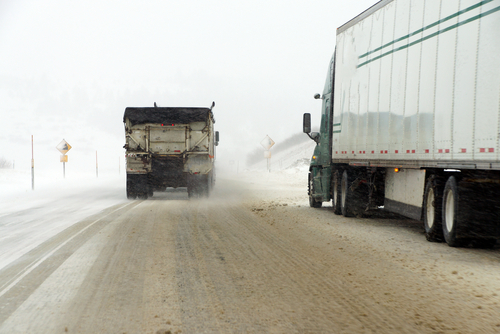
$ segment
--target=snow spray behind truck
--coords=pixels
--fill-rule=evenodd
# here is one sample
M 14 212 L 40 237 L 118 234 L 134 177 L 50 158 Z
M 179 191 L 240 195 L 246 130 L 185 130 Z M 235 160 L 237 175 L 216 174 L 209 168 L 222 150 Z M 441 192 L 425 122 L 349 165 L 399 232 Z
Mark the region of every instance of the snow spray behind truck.
M 123 120 L 125 125 L 127 174 L 127 197 L 131 199 L 138 197 L 143 199 L 153 195 L 153 191 L 163 191 L 168 187 L 187 187 L 189 197 L 196 196 L 208 196 L 215 182 L 215 148 L 218 144 L 219 138 L 218 132 L 214 132 L 214 126 L 215 120 L 212 112 L 215 102 L 211 108 L 157 107 L 155 102 L 155 107 L 126 108 Z
M 314 97 L 322 99 L 320 133 L 311 132 L 310 114 L 304 114 L 304 130 L 317 144 L 310 166 L 308 194 L 311 207 L 318 207 L 331 199 L 335 214 L 354 216 L 382 206 L 386 209 L 423 222 L 428 241 L 445 241 L 451 246 L 475 245 L 492 248 L 499 236 L 500 200 L 500 0 L 433 0 L 429 1 L 383 0 L 337 29 L 336 50 L 331 60 L 323 94 Z

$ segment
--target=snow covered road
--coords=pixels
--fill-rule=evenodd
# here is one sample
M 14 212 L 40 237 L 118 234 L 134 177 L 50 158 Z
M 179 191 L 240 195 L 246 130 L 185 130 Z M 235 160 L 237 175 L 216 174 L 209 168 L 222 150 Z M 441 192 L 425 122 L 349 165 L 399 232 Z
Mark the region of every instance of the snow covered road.
M 58 233 L 87 217 L 97 213 L 113 205 L 126 202 L 126 197 L 124 192 L 125 176 L 106 176 L 99 178 L 87 175 L 78 175 L 65 179 L 51 175 L 41 175 L 37 177 L 35 191 L 31 191 L 30 174 L 12 170 L 0 170 L 0 269 Z
M 41 217 L 48 217 L 46 224 L 60 228 L 49 237 L 34 237 L 41 233 L 39 228 L 31 234 L 38 244 L 28 250 L 23 245 L 0 270 L 0 333 L 261 333 L 491 333 L 500 331 L 500 250 L 457 249 L 424 240 L 421 224 L 411 220 L 390 218 L 363 219 L 336 217 L 328 206 L 318 209 L 309 208 L 306 193 L 306 176 L 301 168 L 270 173 L 247 172 L 219 180 L 211 199 L 189 201 L 184 189 L 160 193 L 145 201 L 124 201 L 123 185 L 100 190 L 97 201 L 82 201 L 89 195 L 79 196 L 82 206 L 96 208 L 98 202 L 111 201 L 97 212 L 88 212 L 75 223 L 64 220 L 73 213 L 68 203 L 59 207 L 53 203 L 64 203 L 64 199 L 37 206 L 42 214 L 27 210 L 1 216 L 4 231 L 14 232 L 16 225 L 22 226 L 17 235 L 6 238 L 13 248 L 31 224 L 39 225 Z M 59 215 L 54 213 L 65 208 L 70 210 Z

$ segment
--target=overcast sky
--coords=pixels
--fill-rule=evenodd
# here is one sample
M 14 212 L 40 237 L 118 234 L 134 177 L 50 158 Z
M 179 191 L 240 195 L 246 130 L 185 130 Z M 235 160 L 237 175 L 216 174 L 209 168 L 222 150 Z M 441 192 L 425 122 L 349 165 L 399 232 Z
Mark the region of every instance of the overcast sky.
M 95 154 L 97 150 L 101 168 L 118 169 L 120 158 L 123 164 L 123 111 L 128 106 L 153 106 L 154 101 L 160 106 L 208 106 L 215 100 L 216 129 L 220 132 L 221 141 L 218 151 L 219 164 L 234 160 L 245 161 L 247 153 L 255 149 L 267 134 L 278 143 L 301 130 L 303 112 L 313 113 L 313 124 L 319 124 L 320 102 L 313 99 L 313 94 L 322 91 L 329 60 L 334 49 L 336 28 L 374 4 L 377 0 L 315 0 L 311 1 L 273 0 L 234 1 L 226 0 L 142 1 L 68 0 L 0 0 L 0 113 L 2 128 L 0 132 L 0 156 L 16 163 L 16 169 L 30 169 L 31 135 L 34 135 L 36 166 L 43 169 L 60 168 L 59 153 L 54 147 L 64 138 L 72 145 L 67 169 L 95 169 Z

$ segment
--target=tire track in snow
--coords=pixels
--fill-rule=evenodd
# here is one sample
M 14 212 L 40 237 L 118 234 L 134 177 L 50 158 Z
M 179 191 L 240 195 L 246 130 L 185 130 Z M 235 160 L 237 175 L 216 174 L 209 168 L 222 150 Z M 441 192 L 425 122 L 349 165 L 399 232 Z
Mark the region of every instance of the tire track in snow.
M 0 271 L 0 324 L 9 317 L 31 294 L 48 277 L 72 254 L 88 240 L 100 230 L 118 216 L 141 203 L 139 202 L 130 202 L 132 203 L 122 204 L 113 207 L 99 214 L 100 218 L 87 219 L 80 222 L 63 231 L 26 254 Z
M 347 312 L 344 316 L 351 319 L 344 322 L 339 330 L 345 330 L 355 322 L 360 323 L 363 331 L 378 332 L 389 329 L 403 333 L 410 333 L 417 332 L 414 328 L 401 321 L 389 311 L 368 298 L 355 294 L 340 281 L 316 274 L 319 271 L 324 271 L 316 259 L 309 258 L 294 245 L 292 240 L 284 238 L 273 232 L 259 220 L 241 210 L 231 209 L 234 217 L 233 221 L 245 226 L 249 232 L 245 237 L 240 239 L 240 243 L 246 243 L 250 248 L 249 235 L 257 239 L 256 243 L 262 244 L 261 259 L 268 262 L 267 273 L 268 279 L 272 280 L 274 276 L 289 278 L 289 291 L 297 288 L 302 296 L 315 296 L 311 302 L 315 304 L 314 299 L 321 299 L 319 305 L 324 304 L 323 317 L 331 318 L 333 310 Z M 330 296 L 332 300 L 325 300 L 325 295 Z M 295 302 L 300 303 L 300 295 Z M 288 298 L 296 299 L 292 295 Z M 241 225 L 235 227 L 241 229 Z M 339 321 L 339 318 L 331 320 Z

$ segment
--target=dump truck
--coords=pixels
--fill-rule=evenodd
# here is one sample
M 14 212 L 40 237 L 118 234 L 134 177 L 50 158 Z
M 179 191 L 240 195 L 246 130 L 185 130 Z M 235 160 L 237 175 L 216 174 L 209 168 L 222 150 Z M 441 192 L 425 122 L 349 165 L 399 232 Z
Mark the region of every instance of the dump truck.
M 335 50 L 328 67 L 326 83 L 322 94 L 316 94 L 315 98 L 322 100 L 321 116 L 319 132 L 311 132 L 311 114 L 304 114 L 303 129 L 317 144 L 311 160 L 308 179 L 309 202 L 311 207 L 321 207 L 322 203 L 331 201 L 334 213 L 346 216 L 361 216 L 379 208 L 422 221 L 428 241 L 444 241 L 450 246 L 493 247 L 500 234 L 500 0 L 434 0 L 430 1 L 382 0 L 337 29 Z
M 128 199 L 140 198 L 147 199 L 156 191 L 164 191 L 168 188 L 186 187 L 189 197 L 209 196 L 215 182 L 215 148 L 219 141 L 219 132 L 214 130 L 215 119 L 212 110 L 216 103 L 209 108 L 195 107 L 158 107 L 155 102 L 153 107 L 126 107 L 123 119 L 125 129 L 126 171 L 127 175 L 126 190 Z

